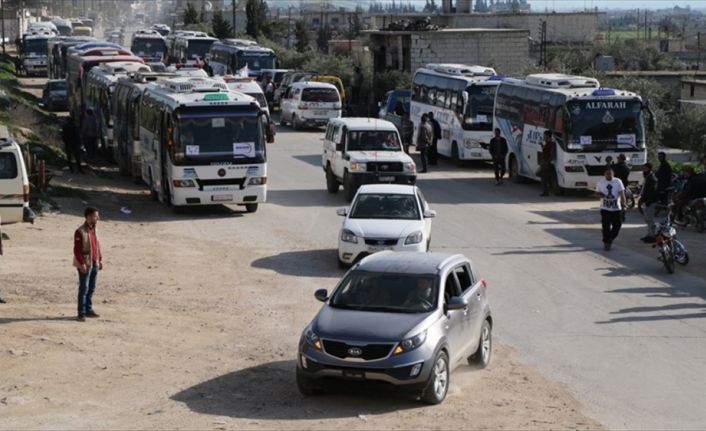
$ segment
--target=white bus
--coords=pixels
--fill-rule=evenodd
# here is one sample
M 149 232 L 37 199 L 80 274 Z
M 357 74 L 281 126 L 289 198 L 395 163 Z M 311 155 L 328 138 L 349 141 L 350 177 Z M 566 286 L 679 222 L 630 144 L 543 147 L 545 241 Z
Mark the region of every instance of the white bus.
M 209 63 L 213 71 L 213 75 L 222 75 L 233 74 L 247 66 L 249 76 L 259 77 L 261 73 L 262 69 L 273 69 L 276 65 L 276 57 L 274 51 L 271 49 L 259 46 L 254 42 L 238 39 L 228 39 L 214 43 L 211 47 Z
M 136 55 L 140 57 L 146 62 L 164 62 L 166 58 L 167 47 L 163 36 L 155 30 L 142 30 L 133 33 L 131 43 L 130 50 Z
M 178 36 L 174 40 L 172 49 L 172 53 L 177 64 L 184 66 L 202 65 L 212 45 L 212 44 L 218 40 L 202 32 L 189 32 Z
M 442 135 L 437 144 L 438 154 L 451 158 L 455 161 L 466 160 L 491 160 L 487 145 L 492 137 L 493 105 L 496 90 L 502 78 L 492 68 L 454 64 L 430 64 L 424 68 L 418 69 L 413 78 L 410 108 L 410 118 L 414 127 L 412 144 L 416 144 L 417 135 L 422 114 L 433 112 L 442 129 Z
M 142 178 L 149 186 L 153 197 L 174 207 L 221 204 L 245 205 L 247 212 L 256 212 L 259 203 L 265 202 L 267 177 L 266 142 L 273 142 L 269 118 L 252 97 L 230 90 L 221 79 L 177 77 L 148 84 L 142 96 L 140 111 L 140 133 L 142 164 Z
M 600 87 L 600 83 L 594 78 L 556 74 L 528 75 L 524 80 L 514 79 L 505 79 L 498 88 L 495 103 L 495 125 L 507 140 L 509 148 L 508 163 L 510 178 L 516 182 L 524 178 L 536 180 L 540 178 L 536 174 L 540 165 L 544 131 L 549 130 L 553 133 L 556 144 L 554 165 L 556 172 L 552 180 L 552 188 L 557 192 L 563 189 L 593 189 L 602 176 L 609 159 L 615 161 L 620 153 L 625 154 L 632 169 L 629 179 L 631 183 L 638 182 L 641 176 L 640 170 L 647 158 L 644 113 L 648 112 L 650 129 L 654 124 L 654 116 L 649 108 L 636 93 Z

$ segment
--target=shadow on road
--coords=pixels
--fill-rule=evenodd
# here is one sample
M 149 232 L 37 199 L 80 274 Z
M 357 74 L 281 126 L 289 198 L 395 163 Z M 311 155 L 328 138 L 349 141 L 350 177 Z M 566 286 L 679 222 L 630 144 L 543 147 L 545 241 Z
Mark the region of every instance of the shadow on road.
M 252 264 L 252 267 L 271 270 L 281 274 L 288 275 L 308 277 L 339 277 L 343 272 L 337 268 L 337 251 L 334 249 L 323 249 L 319 250 L 300 250 L 285 252 L 276 255 L 255 260 Z
M 591 251 L 584 247 L 577 246 L 570 244 L 561 244 L 559 245 L 543 246 L 539 245 L 530 247 L 516 248 L 511 250 L 495 253 L 493 253 L 494 256 L 513 255 L 534 255 L 557 254 L 573 253 Z
M 31 322 L 38 321 L 36 322 L 55 321 L 75 321 L 77 317 L 73 316 L 58 316 L 54 317 L 0 317 L 0 325 L 5 324 L 23 322 Z
M 321 155 L 313 154 L 315 155 L 303 155 L 293 156 L 293 158 L 318 168 L 322 167 L 322 159 Z M 324 173 L 323 168 L 321 171 L 323 180 L 323 175 Z
M 322 189 L 316 189 L 279 190 L 268 190 L 267 195 L 267 200 L 269 204 L 281 205 L 291 207 L 344 207 L 349 205 L 343 195 L 342 191 L 336 194 L 331 194 L 326 191 L 322 173 Z
M 267 363 L 229 373 L 191 387 L 171 396 L 172 400 L 184 403 L 193 411 L 198 413 L 236 418 L 273 420 L 309 420 L 354 417 L 361 415 L 377 415 L 405 409 L 421 408 L 421 405 L 400 395 L 395 396 L 389 391 L 383 391 L 376 385 L 375 390 L 369 385 L 353 385 L 345 382 L 345 392 L 343 386 L 332 388 L 334 393 L 319 397 L 304 398 L 298 391 L 295 380 L 295 362 L 290 360 Z

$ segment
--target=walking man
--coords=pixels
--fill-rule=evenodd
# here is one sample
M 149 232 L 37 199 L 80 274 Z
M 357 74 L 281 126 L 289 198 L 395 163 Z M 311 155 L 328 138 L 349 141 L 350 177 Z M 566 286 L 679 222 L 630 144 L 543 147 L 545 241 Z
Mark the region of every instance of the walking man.
M 544 131 L 544 143 L 542 149 L 542 160 L 540 168 L 540 174 L 543 190 L 542 194 L 539 196 L 549 196 L 549 190 L 552 178 L 555 173 L 553 163 L 556 143 L 553 138 L 552 132 L 549 130 Z
M 607 251 L 611 249 L 612 244 L 617 237 L 622 224 L 622 213 L 626 203 L 623 182 L 614 177 L 614 173 L 612 167 L 606 167 L 604 179 L 598 181 L 596 188 L 596 193 L 601 199 L 600 211 L 601 211 L 602 230 L 604 249 Z
M 102 256 L 99 243 L 96 232 L 96 225 L 99 219 L 99 214 L 97 208 L 89 207 L 84 210 L 85 222 L 74 233 L 74 253 L 73 265 L 77 268 L 79 280 L 78 293 L 78 313 L 77 320 L 83 322 L 86 317 L 95 318 L 100 316 L 93 310 L 92 299 L 96 286 L 97 272 L 103 269 Z
M 428 113 L 429 122 L 432 128 L 433 134 L 432 143 L 428 150 L 429 165 L 437 165 L 438 161 L 438 153 L 437 144 L 439 139 L 441 139 L 441 133 L 442 135 L 440 124 L 434 117 L 433 111 Z
M 658 201 L 657 183 L 657 179 L 652 169 L 652 164 L 648 162 L 642 168 L 644 180 L 642 192 L 638 201 L 638 206 L 642 211 L 647 227 L 647 235 L 641 238 L 641 240 L 646 243 L 652 243 L 656 240 L 655 235 L 655 212 Z
M 668 193 L 667 189 L 672 186 L 672 176 L 673 174 L 671 166 L 668 162 L 666 157 L 666 153 L 662 152 L 658 152 L 658 159 L 660 163 L 656 173 L 656 177 L 658 182 L 657 186 L 658 190 L 659 198 L 660 202 L 666 205 L 668 198 Z
M 427 160 L 428 150 L 432 144 L 433 136 L 433 131 L 428 119 L 428 114 L 423 114 L 421 118 L 421 122 L 418 133 L 416 146 L 419 151 L 422 165 L 422 169 L 419 173 L 427 173 Z
M 74 172 L 74 163 L 75 161 L 76 170 L 83 174 L 84 172 L 81 165 L 81 152 L 80 137 L 79 137 L 74 123 L 72 118 L 68 116 L 62 128 L 62 139 L 64 143 L 68 166 L 69 166 L 70 172 Z
M 82 144 L 86 148 L 87 154 L 90 159 L 94 159 L 96 155 L 97 151 L 98 128 L 97 121 L 92 109 L 88 108 L 85 113 L 80 126 L 80 132 Z
M 501 185 L 506 171 L 505 161 L 508 151 L 508 147 L 506 139 L 501 136 L 501 132 L 499 128 L 494 128 L 494 136 L 489 143 L 489 151 L 492 158 L 496 183 L 496 185 Z

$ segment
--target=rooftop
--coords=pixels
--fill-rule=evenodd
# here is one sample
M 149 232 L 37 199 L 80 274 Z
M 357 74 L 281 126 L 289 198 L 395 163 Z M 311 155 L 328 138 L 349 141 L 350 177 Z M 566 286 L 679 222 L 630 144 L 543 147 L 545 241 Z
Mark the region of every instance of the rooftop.
M 439 266 L 448 261 L 454 261 L 466 259 L 461 255 L 455 255 L 440 253 L 402 252 L 396 252 L 384 251 L 368 256 L 362 260 L 357 268 L 365 271 L 416 274 L 437 274 Z
M 330 119 L 330 123 L 343 124 L 350 130 L 388 130 L 393 131 L 397 130 L 394 124 L 388 121 L 374 118 L 358 117 L 345 117 L 341 118 Z
M 525 29 L 499 28 L 445 28 L 447 29 L 434 30 L 426 31 L 428 30 L 411 31 L 403 30 L 405 31 L 383 30 L 366 30 L 361 33 L 373 35 L 398 35 L 421 34 L 445 34 L 468 33 L 529 33 L 529 30 Z

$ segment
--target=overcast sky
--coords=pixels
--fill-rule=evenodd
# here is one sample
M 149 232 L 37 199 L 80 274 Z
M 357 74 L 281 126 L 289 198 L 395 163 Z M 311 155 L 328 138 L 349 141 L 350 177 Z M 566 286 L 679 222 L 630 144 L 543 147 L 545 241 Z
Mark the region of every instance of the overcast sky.
M 580 10 L 597 7 L 600 9 L 619 9 L 642 8 L 655 9 L 670 8 L 676 6 L 698 8 L 706 8 L 706 1 L 702 0 L 674 0 L 670 1 L 666 0 L 529 0 L 533 11 L 541 12 L 546 9 L 553 10 Z

